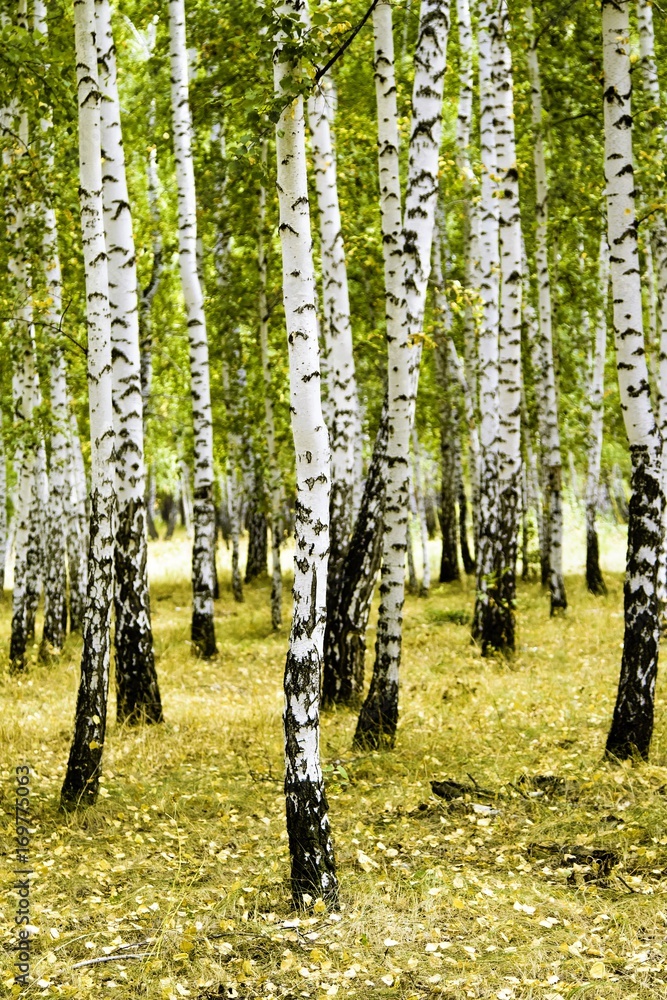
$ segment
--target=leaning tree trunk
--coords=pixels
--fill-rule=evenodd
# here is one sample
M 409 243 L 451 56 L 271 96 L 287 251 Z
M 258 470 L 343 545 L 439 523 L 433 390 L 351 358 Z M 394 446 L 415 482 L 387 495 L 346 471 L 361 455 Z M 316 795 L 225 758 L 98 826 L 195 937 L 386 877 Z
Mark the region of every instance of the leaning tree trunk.
M 387 402 L 385 398 L 360 506 L 343 571 L 338 597 L 332 609 L 328 611 L 324 645 L 324 657 L 336 658 L 331 668 L 323 673 L 322 692 L 322 703 L 324 707 L 339 703 L 357 703 L 363 695 L 367 630 L 373 594 L 382 556 L 383 521 L 386 486 L 386 457 L 388 426 Z M 335 691 L 330 689 L 330 684 L 337 684 Z
M 194 432 L 194 536 L 192 566 L 193 604 L 191 636 L 195 651 L 202 657 L 212 657 L 217 653 L 214 622 L 214 587 L 215 509 L 213 495 L 213 440 L 207 332 L 201 285 L 197 267 L 197 213 L 194 168 L 192 153 L 192 125 L 189 100 L 184 0 L 169 0 L 170 57 L 171 63 L 171 103 L 178 198 L 179 264 L 186 313 L 190 352 L 191 395 Z
M 599 285 L 600 301 L 596 323 L 589 400 L 591 414 L 590 419 L 588 450 L 588 468 L 586 494 L 586 582 L 589 591 L 594 594 L 606 594 L 606 586 L 599 566 L 599 547 L 596 526 L 603 433 L 604 397 L 604 370 L 606 350 L 607 322 L 607 305 L 609 286 L 609 255 L 606 232 L 602 234 L 600 246 L 599 265 Z
M 480 643 L 483 655 L 491 651 L 505 648 L 506 630 L 497 577 L 499 514 L 499 279 L 498 204 L 496 180 L 495 83 L 493 78 L 494 22 L 491 0 L 481 0 L 479 8 L 479 34 L 480 120 L 482 168 L 480 215 L 480 288 L 483 310 L 479 339 L 480 431 L 480 463 L 476 561 L 476 597 L 472 632 L 474 639 Z
M 109 0 L 96 0 L 96 37 L 101 95 L 101 138 L 104 155 L 103 189 L 112 337 L 113 387 L 117 508 L 115 534 L 115 671 L 118 722 L 161 722 L 163 717 L 154 655 L 147 570 L 147 533 L 145 495 L 145 478 L 139 323 L 139 303 L 132 222 L 127 185 L 117 81 L 116 59 Z
M 479 506 L 479 490 L 480 454 L 479 434 L 473 398 L 465 372 L 464 366 L 458 354 L 453 339 L 449 338 L 449 357 L 451 368 L 459 384 L 463 400 L 465 417 L 468 428 L 468 459 L 472 496 L 473 527 L 475 539 L 477 538 L 477 525 Z M 476 552 L 474 560 L 468 549 L 465 514 L 461 514 L 462 504 L 466 502 L 463 480 L 461 475 L 460 497 L 459 506 L 461 525 L 461 546 L 465 572 L 469 575 L 475 572 L 476 566 Z
M 259 324 L 261 359 L 264 387 L 264 405 L 265 427 L 268 461 L 268 475 L 271 512 L 272 567 L 271 612 L 272 629 L 278 630 L 282 623 L 282 576 L 280 550 L 282 537 L 282 500 L 281 479 L 277 459 L 275 424 L 272 389 L 272 369 L 269 351 L 269 312 L 267 302 L 268 268 L 266 245 L 267 240 L 266 225 L 266 188 L 261 184 L 259 199 L 258 266 L 260 280 L 259 301 Z M 266 166 L 267 154 L 267 140 L 262 142 L 262 163 Z
M 436 372 L 438 391 L 441 466 L 440 521 L 442 544 L 439 580 L 442 584 L 460 580 L 458 556 L 457 517 L 456 503 L 459 484 L 457 477 L 460 473 L 460 454 L 457 467 L 457 442 L 459 431 L 454 415 L 450 369 L 449 333 L 451 326 L 451 316 L 444 286 L 441 255 L 441 244 L 438 227 L 433 245 L 433 270 L 432 275 L 435 294 L 438 329 L 435 352 Z
M 78 0 L 74 7 L 79 118 L 79 182 L 88 338 L 87 359 L 91 447 L 91 465 L 89 587 L 84 629 L 81 676 L 77 700 L 74 735 L 61 794 L 61 807 L 66 810 L 95 803 L 98 791 L 106 724 L 110 653 L 110 633 L 114 578 L 114 551 L 113 528 L 115 508 L 111 319 L 109 307 L 107 259 L 103 216 L 102 169 L 100 114 L 101 95 L 98 84 L 94 0 Z
M 662 485 L 660 439 L 651 404 L 643 331 L 642 301 L 635 208 L 631 97 L 629 5 L 602 0 L 602 34 L 604 65 L 604 121 L 607 218 L 616 355 L 621 402 L 632 461 L 632 494 L 629 513 L 627 563 L 624 593 L 625 627 L 622 662 L 616 704 L 606 747 L 608 757 L 624 759 L 636 754 L 647 759 L 653 730 L 655 684 L 657 675 L 659 629 L 656 581 L 664 497 Z
M 306 160 L 304 102 L 301 96 L 292 99 L 281 115 L 276 127 L 277 180 L 283 271 L 283 294 L 288 340 L 291 420 L 296 456 L 297 501 L 295 515 L 294 608 L 284 679 L 285 784 L 287 828 L 291 860 L 291 889 L 294 905 L 302 909 L 310 899 L 321 897 L 331 905 L 337 902 L 338 886 L 319 749 L 320 678 L 326 610 L 327 563 L 329 540 L 330 465 L 328 437 L 321 406 L 315 279 L 312 255 Z M 286 87 L 298 80 L 300 67 L 293 54 L 294 46 L 279 32 L 274 55 L 276 95 L 284 96 Z M 285 0 L 278 7 L 278 15 L 304 17 L 304 0 Z
M 327 612 L 331 612 L 339 591 L 344 563 L 353 526 L 355 485 L 355 458 L 358 439 L 361 431 L 354 361 L 346 263 L 337 185 L 336 155 L 331 133 L 336 99 L 335 90 L 330 81 L 324 81 L 308 102 L 308 115 L 312 138 L 312 152 L 320 231 L 323 305 L 323 331 L 327 362 L 327 383 L 331 416 L 329 430 L 331 445 L 331 493 L 330 546 L 327 589 Z M 324 659 L 324 674 L 334 661 Z M 337 686 L 329 680 L 326 685 L 333 691 Z
M 531 87 L 532 117 L 534 132 L 534 145 L 533 149 L 536 184 L 536 258 L 539 292 L 540 359 L 544 396 L 545 422 L 544 458 L 546 466 L 547 488 L 547 506 L 545 512 L 545 533 L 549 556 L 549 582 L 552 614 L 567 607 L 567 601 L 562 570 L 563 526 L 563 514 L 560 436 L 558 418 L 558 403 L 554 364 L 551 287 L 549 271 L 548 222 L 548 188 L 543 133 L 542 92 L 537 47 L 537 36 L 534 34 L 528 53 L 528 64 Z M 533 32 L 533 11 L 530 1 L 526 9 L 529 31 Z
M 378 115 L 380 187 L 385 285 L 386 328 L 388 352 L 388 415 L 387 474 L 382 565 L 381 600 L 378 623 L 375 664 L 370 689 L 359 716 L 355 737 L 356 745 L 374 747 L 394 744 L 398 718 L 398 689 L 405 582 L 404 570 L 409 506 L 409 443 L 417 389 L 421 348 L 412 346 L 413 338 L 421 343 L 425 299 L 431 264 L 431 252 L 438 188 L 438 169 L 449 10 L 449 0 L 422 0 L 418 41 L 416 46 L 405 219 L 401 228 L 401 196 L 398 149 L 399 145 L 391 7 L 385 0 L 381 0 L 373 10 L 375 49 L 374 66 Z
M 518 174 L 514 122 L 513 71 L 508 36 L 510 27 L 506 6 L 502 6 L 497 16 L 496 122 L 495 127 L 496 161 L 499 178 L 498 197 L 500 272 L 499 376 L 498 387 L 499 419 L 499 497 L 497 578 L 498 582 L 498 615 L 501 625 L 499 648 L 511 652 L 515 647 L 515 617 L 517 548 L 521 486 L 521 334 L 522 308 L 522 248 Z

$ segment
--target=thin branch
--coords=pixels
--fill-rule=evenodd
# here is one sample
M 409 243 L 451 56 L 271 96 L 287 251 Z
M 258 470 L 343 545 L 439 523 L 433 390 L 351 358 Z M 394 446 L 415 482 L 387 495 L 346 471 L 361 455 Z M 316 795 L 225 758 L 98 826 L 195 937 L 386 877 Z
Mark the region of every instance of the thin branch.
M 146 952 L 142 954 L 126 953 L 111 955 L 99 957 L 94 959 L 86 960 L 76 963 L 71 968 L 76 969 L 99 964 L 122 960 L 127 960 L 131 959 L 142 960 L 148 957 Z
M 315 84 L 319 83 L 329 70 L 342 56 L 368 20 L 376 7 L 379 0 L 373 0 L 366 13 L 347 38 L 331 57 L 324 66 L 318 69 L 315 76 Z

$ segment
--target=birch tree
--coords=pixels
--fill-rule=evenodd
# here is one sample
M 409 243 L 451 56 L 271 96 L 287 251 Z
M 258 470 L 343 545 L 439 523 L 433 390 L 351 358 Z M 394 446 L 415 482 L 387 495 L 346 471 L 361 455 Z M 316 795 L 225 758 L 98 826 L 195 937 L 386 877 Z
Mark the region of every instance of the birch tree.
M 104 225 L 100 107 L 102 99 L 98 81 L 94 0 L 74 0 L 74 14 L 79 122 L 79 192 L 85 277 L 86 313 L 88 338 L 87 367 L 91 440 L 90 538 L 88 575 L 89 585 L 84 627 L 81 673 L 76 709 L 74 734 L 61 795 L 61 807 L 66 810 L 94 803 L 97 797 L 105 735 L 109 677 L 110 633 L 114 580 L 114 551 L 113 526 L 115 511 L 113 402 L 112 397 L 112 345 L 107 258 Z
M 664 500 L 661 472 L 661 441 L 651 404 L 643 331 L 641 284 L 637 241 L 631 96 L 629 4 L 602 0 L 602 34 L 604 73 L 604 123 L 607 220 L 616 358 L 622 411 L 632 459 L 632 494 L 629 513 L 627 562 L 624 592 L 625 630 L 618 694 L 605 750 L 610 757 L 624 759 L 636 754 L 647 759 L 652 735 L 659 635 L 656 581 Z
M 262 182 L 259 194 L 258 264 L 260 282 L 258 307 L 261 360 L 264 389 L 264 411 L 266 442 L 268 459 L 268 484 L 271 512 L 272 567 L 271 616 L 273 630 L 279 629 L 282 623 L 282 582 L 281 559 L 282 517 L 281 511 L 282 495 L 280 475 L 277 460 L 275 421 L 273 401 L 272 371 L 269 350 L 269 315 L 267 299 L 268 276 L 266 218 L 266 188 Z M 263 141 L 261 154 L 263 167 L 267 166 L 267 142 Z
M 98 68 L 101 97 L 101 140 L 104 159 L 103 190 L 112 336 L 114 425 L 115 439 L 117 518 L 115 545 L 115 666 L 118 721 L 162 721 L 162 710 L 154 658 L 147 571 L 147 535 L 138 293 L 134 241 L 125 166 L 115 52 L 109 0 L 95 0 Z
M 481 175 L 479 252 L 480 290 L 483 311 L 479 337 L 478 359 L 480 403 L 480 461 L 476 559 L 476 598 L 473 621 L 473 637 L 480 643 L 483 653 L 504 647 L 505 630 L 497 579 L 499 516 L 499 326 L 499 272 L 500 268 L 498 202 L 495 177 L 497 169 L 495 121 L 494 46 L 494 6 L 490 0 L 481 0 L 479 7 L 478 41 L 479 61 Z
M 274 85 L 276 95 L 287 101 L 276 127 L 277 184 L 279 201 L 284 303 L 289 354 L 291 423 L 295 449 L 297 497 L 295 516 L 294 609 L 284 679 L 285 790 L 288 840 L 290 849 L 292 898 L 296 907 L 306 906 L 309 899 L 320 897 L 332 904 L 336 903 L 338 888 L 319 748 L 319 695 L 326 607 L 327 561 L 329 542 L 330 460 L 328 436 L 321 405 L 315 281 L 312 255 L 306 161 L 304 99 L 297 91 L 300 75 L 299 49 L 304 27 L 304 0 L 284 0 L 277 9 L 279 21 L 274 54 Z M 286 35 L 286 20 L 292 35 Z
M 646 275 L 649 293 L 648 297 L 650 328 L 658 347 L 657 382 L 658 414 L 658 424 L 662 440 L 663 493 L 667 488 L 667 225 L 662 204 L 664 200 L 664 186 L 661 180 L 656 192 L 658 207 L 648 218 L 649 238 L 645 241 Z M 652 4 L 646 0 L 637 0 L 637 16 L 640 45 L 640 82 L 654 109 L 661 111 L 662 103 L 656 56 Z M 658 595 L 661 612 L 661 623 L 663 630 L 667 619 L 667 504 L 663 515 L 662 538 L 658 574 Z M 660 121 L 654 133 L 657 140 L 656 161 L 661 170 L 659 176 L 664 177 L 665 154 L 664 148 L 667 131 Z M 657 302 L 655 292 L 653 257 L 655 257 L 657 284 Z
M 355 461 L 357 445 L 361 430 L 354 360 L 346 262 L 338 195 L 337 170 L 332 128 L 337 94 L 332 82 L 325 79 L 308 101 L 308 116 L 312 137 L 312 151 L 320 230 L 323 302 L 323 331 L 327 362 L 327 384 L 331 414 L 330 438 L 331 444 L 331 513 L 327 608 L 331 607 L 340 586 L 342 569 L 353 526 L 355 483 Z M 325 657 L 324 672 L 333 661 Z
M 423 316 L 429 273 L 438 188 L 438 162 L 441 131 L 442 99 L 447 47 L 449 3 L 442 0 L 423 0 L 415 59 L 405 223 L 401 225 L 401 198 L 398 150 L 399 146 L 391 7 L 383 0 L 373 9 L 374 65 L 378 122 L 378 150 L 385 287 L 385 315 L 388 356 L 388 415 L 387 478 L 379 613 L 375 663 L 370 689 L 361 710 L 355 734 L 355 744 L 368 746 L 393 745 L 398 719 L 398 688 L 405 582 L 404 575 L 410 487 L 409 448 L 420 361 Z
M 542 375 L 545 432 L 544 453 L 547 481 L 547 503 L 545 513 L 545 535 L 549 556 L 549 583 L 552 614 L 567 606 L 562 567 L 563 519 L 560 435 L 558 417 L 558 405 L 553 356 L 552 305 L 548 242 L 548 186 L 545 153 L 541 78 L 537 48 L 538 38 L 534 31 L 534 20 L 532 4 L 528 3 L 526 9 L 527 24 L 533 39 L 528 51 L 528 65 L 531 88 L 532 123 L 535 131 L 533 149 L 536 189 L 536 260 L 538 284 L 538 308 L 540 339 L 540 367 Z
M 215 525 L 213 450 L 208 344 L 202 292 L 197 266 L 197 213 L 194 168 L 192 154 L 192 125 L 189 101 L 188 72 L 184 0 L 169 0 L 170 63 L 171 67 L 171 105 L 178 202 L 179 267 L 185 304 L 190 351 L 191 396 L 194 433 L 194 533 L 192 570 L 193 598 L 192 630 L 191 635 L 194 648 L 203 658 L 216 655 L 213 596 L 214 588 Z
M 516 148 L 512 58 L 508 39 L 509 19 L 506 4 L 499 6 L 495 27 L 497 47 L 495 148 L 498 177 L 498 205 L 500 272 L 499 363 L 498 401 L 499 409 L 499 485 L 498 552 L 498 614 L 501 621 L 501 629 L 496 640 L 502 649 L 513 650 L 515 646 L 515 615 L 517 546 L 521 484 L 521 336 L 522 310 L 522 249 L 518 170 Z
M 593 347 L 589 397 L 590 417 L 588 448 L 588 466 L 586 492 L 586 582 L 589 591 L 595 594 L 606 594 L 606 586 L 599 566 L 599 548 L 596 524 L 600 483 L 600 473 L 603 433 L 604 401 L 604 373 L 607 331 L 607 304 L 609 285 L 609 255 L 606 233 L 603 233 L 600 242 L 598 283 L 600 299 L 595 326 L 595 337 Z

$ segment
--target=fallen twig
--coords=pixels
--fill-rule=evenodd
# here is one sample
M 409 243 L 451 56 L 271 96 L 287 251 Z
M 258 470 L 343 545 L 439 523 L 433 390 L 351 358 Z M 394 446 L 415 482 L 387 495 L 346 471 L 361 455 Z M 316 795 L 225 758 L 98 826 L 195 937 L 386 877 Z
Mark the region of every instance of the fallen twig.
M 147 957 L 146 953 L 141 954 L 123 953 L 119 953 L 119 954 L 104 956 L 75 963 L 71 968 L 75 969 L 119 960 L 134 959 L 140 960 Z

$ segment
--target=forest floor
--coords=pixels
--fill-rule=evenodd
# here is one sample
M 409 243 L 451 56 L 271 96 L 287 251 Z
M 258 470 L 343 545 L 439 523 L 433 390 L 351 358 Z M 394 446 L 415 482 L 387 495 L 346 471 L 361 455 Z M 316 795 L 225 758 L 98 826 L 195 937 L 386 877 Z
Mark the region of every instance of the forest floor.
M 34 811 L 30 849 L 33 982 L 23 995 L 86 998 L 324 997 L 423 998 L 663 998 L 667 996 L 667 728 L 664 675 L 659 687 L 651 765 L 613 767 L 601 759 L 618 676 L 622 635 L 622 577 L 608 574 L 609 595 L 596 599 L 586 594 L 581 575 L 567 577 L 570 611 L 553 621 L 538 583 L 521 584 L 518 599 L 519 648 L 512 662 L 480 658 L 465 624 L 475 594 L 472 582 L 434 587 L 428 599 L 407 599 L 400 731 L 392 753 L 351 752 L 355 714 L 348 710 L 323 715 L 322 745 L 341 887 L 341 911 L 296 915 L 290 908 L 282 789 L 281 680 L 287 633 L 271 634 L 268 582 L 246 588 L 244 605 L 232 603 L 227 570 L 215 615 L 221 655 L 213 662 L 196 661 L 189 653 L 188 542 L 183 538 L 151 545 L 154 628 L 166 723 L 155 728 L 118 728 L 111 710 L 101 795 L 94 809 L 66 818 L 56 809 L 69 747 L 81 641 L 72 636 L 57 667 L 35 665 L 19 680 L 0 670 L 0 741 L 4 887 L 13 886 L 15 766 L 31 765 Z M 13 996 L 16 891 L 0 896 L 0 996 Z M 449 778 L 482 790 L 448 802 L 431 794 L 430 781 Z M 622 566 L 622 537 L 610 528 L 603 540 L 608 566 Z M 7 592 L 0 607 L 0 648 L 8 647 L 10 604 Z

